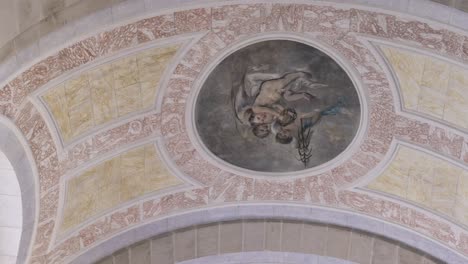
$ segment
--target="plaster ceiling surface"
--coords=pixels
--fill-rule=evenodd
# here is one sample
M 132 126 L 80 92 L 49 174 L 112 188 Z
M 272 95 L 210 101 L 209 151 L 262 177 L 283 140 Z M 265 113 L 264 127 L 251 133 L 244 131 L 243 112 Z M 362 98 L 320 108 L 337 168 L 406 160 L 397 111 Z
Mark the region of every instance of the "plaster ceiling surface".
M 405 14 L 338 3 L 289 1 L 285 3 L 257 2 L 204 4 L 197 7 L 183 7 L 125 21 L 77 40 L 33 62 L 23 71 L 9 77 L 0 91 L 0 115 L 14 128 L 8 136 L 26 143 L 17 146 L 26 148 L 26 154 L 12 156 L 11 163 L 25 155 L 36 179 L 37 213 L 27 261 L 33 263 L 68 263 L 104 246 L 115 237 L 128 235 L 121 247 L 133 244 L 132 231 L 183 214 L 205 209 L 205 222 L 209 222 L 210 210 L 231 205 L 255 204 L 295 205 L 330 209 L 347 222 L 351 215 L 391 225 L 394 230 L 408 230 L 422 238 L 410 246 L 427 252 L 429 243 L 443 248 L 429 253 L 448 263 L 462 263 L 468 261 L 468 192 L 467 155 L 468 34 L 459 28 Z M 346 71 L 357 90 L 361 106 L 360 124 L 355 138 L 344 152 L 323 165 L 295 172 L 269 173 L 251 171 L 220 162 L 205 149 L 196 132 L 193 115 L 196 96 L 210 72 L 226 57 L 242 47 L 264 41 L 277 39 L 295 41 L 310 45 L 331 57 Z M 370 230 L 371 226 L 356 224 L 356 228 Z M 153 229 L 147 236 L 157 235 Z M 317 221 L 332 221 L 327 217 Z M 106 255 L 96 255 L 94 261 Z

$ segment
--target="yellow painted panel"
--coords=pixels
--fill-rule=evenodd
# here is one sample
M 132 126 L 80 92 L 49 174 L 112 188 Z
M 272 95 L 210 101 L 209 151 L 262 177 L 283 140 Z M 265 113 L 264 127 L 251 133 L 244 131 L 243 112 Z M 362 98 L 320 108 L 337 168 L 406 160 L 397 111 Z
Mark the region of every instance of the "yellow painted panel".
M 64 139 L 67 140 L 71 138 L 71 131 L 69 118 L 68 111 L 63 111 L 69 108 L 67 102 L 65 95 L 65 88 L 64 83 L 52 90 L 43 98 L 46 103 L 49 107 L 50 111 L 54 114 L 56 123 L 58 126 L 58 128 L 61 132 Z
M 171 174 L 165 167 L 159 157 L 154 145 L 148 144 L 128 151 L 101 163 L 87 170 L 66 182 L 66 194 L 63 212 L 63 218 L 60 230 L 65 231 L 76 226 L 85 221 L 95 216 L 105 212 L 121 204 L 149 193 L 163 190 L 172 187 L 182 185 L 183 181 Z
M 72 133 L 72 136 L 75 137 L 81 134 L 86 131 L 90 128 L 94 126 L 93 116 L 92 109 L 92 104 L 90 100 L 84 102 L 80 105 L 75 108 L 76 109 L 71 109 L 69 113 L 70 121 L 70 125 Z
M 121 117 L 137 112 L 149 109 L 154 106 L 157 90 L 161 79 L 167 67 L 171 62 L 180 47 L 179 43 L 137 52 L 128 56 L 96 67 L 81 73 L 46 91 L 43 98 L 57 126 L 63 141 L 67 143 L 97 126 L 104 125 Z
M 154 104 L 156 95 L 157 88 L 161 78 L 167 66 L 170 62 L 180 47 L 179 45 L 153 49 L 137 54 L 137 60 L 139 76 L 141 83 L 142 102 L 144 108 L 150 107 Z
M 145 192 L 143 186 L 146 184 L 144 176 L 145 170 L 145 152 L 144 148 L 139 148 L 134 150 L 133 150 L 126 153 L 121 156 L 121 177 L 122 181 L 121 186 L 121 194 L 123 200 L 129 200 L 141 195 Z
M 468 129 L 468 70 L 454 64 L 435 58 L 399 48 L 386 47 L 382 46 L 381 49 L 394 71 L 398 81 L 405 108 L 414 111 L 433 117 L 435 119 L 443 120 L 461 128 Z
M 138 74 L 138 70 L 135 56 L 130 56 L 117 61 L 112 63 L 112 65 L 114 72 L 114 84 L 116 88 L 121 88 L 136 84 L 139 82 Z
M 140 85 L 139 83 L 122 88 L 116 90 L 116 94 L 118 110 L 118 115 L 123 116 L 128 114 L 142 109 L 142 101 Z
M 436 89 L 422 86 L 420 87 L 420 91 L 417 110 L 421 112 L 437 118 L 442 119 L 444 111 L 445 97 L 445 91 L 440 91 Z
M 468 223 L 468 172 L 464 171 L 462 176 L 460 177 L 459 182 L 457 188 L 458 188 L 455 203 L 455 211 L 454 209 L 455 218 L 459 221 L 463 223 Z
M 399 81 L 404 103 L 407 109 L 415 109 L 417 108 L 421 82 L 424 69 L 424 56 L 418 54 L 386 47 L 382 47 L 382 50 L 387 57 L 388 61 L 391 63 Z
M 68 107 L 72 108 L 77 106 L 90 99 L 90 95 L 89 84 L 88 76 L 86 74 L 82 74 L 77 77 L 65 82 L 65 94 L 67 99 L 67 103 Z
M 387 193 L 392 194 L 398 196 L 406 196 L 407 187 L 408 183 L 408 171 L 401 170 L 399 167 L 391 164 L 384 173 L 368 186 L 370 188 L 379 190 L 381 189 L 385 189 Z
M 419 97 L 418 110 L 424 113 L 440 118 L 444 117 L 443 116 L 445 101 L 445 96 L 447 89 L 449 80 L 450 70 L 450 65 L 442 61 L 428 57 L 426 57 L 425 61 L 423 74 L 421 83 L 421 87 Z
M 91 95 L 93 103 L 93 112 L 95 119 L 96 125 L 104 124 L 116 118 L 117 116 L 117 107 L 114 94 L 113 77 L 113 73 L 111 65 L 105 65 L 98 68 L 91 70 L 88 75 L 90 79 Z
M 450 64 L 444 61 L 426 56 L 425 61 L 423 75 L 421 85 L 427 87 L 437 90 L 441 91 L 445 91 L 448 85 L 450 72 Z
M 446 215 L 463 223 L 468 225 L 468 212 L 463 211 L 468 208 L 468 174 L 461 168 L 441 159 L 420 151 L 404 146 L 400 146 L 397 151 L 394 158 L 389 164 L 386 170 L 369 184 L 368 183 L 367 188 L 383 192 L 420 205 Z
M 165 188 L 181 184 L 183 183 L 179 178 L 173 177 L 171 175 L 167 170 L 156 153 L 154 146 L 145 146 L 145 181 L 148 184 L 144 184 L 143 187 L 145 189 L 145 193 L 151 191 L 152 186 L 161 186 L 161 188 Z

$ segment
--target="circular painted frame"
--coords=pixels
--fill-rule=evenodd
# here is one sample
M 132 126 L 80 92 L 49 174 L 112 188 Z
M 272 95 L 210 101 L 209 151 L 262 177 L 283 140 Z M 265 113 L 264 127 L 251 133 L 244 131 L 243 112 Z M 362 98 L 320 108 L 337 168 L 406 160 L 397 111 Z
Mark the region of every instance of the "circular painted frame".
M 367 91 L 357 71 L 346 58 L 334 50 L 333 47 L 319 41 L 311 36 L 296 34 L 289 32 L 283 32 L 279 33 L 260 33 L 235 42 L 225 48 L 201 70 L 201 74 L 195 80 L 189 95 L 186 110 L 186 126 L 191 141 L 204 158 L 209 161 L 215 166 L 235 174 L 250 177 L 290 177 L 299 178 L 305 176 L 317 175 L 330 170 L 338 166 L 351 157 L 359 147 L 363 140 L 367 130 L 369 120 L 368 113 L 368 104 Z M 353 84 L 359 99 L 360 107 L 360 116 L 358 129 L 353 139 L 343 151 L 330 160 L 315 167 L 302 170 L 287 172 L 266 172 L 251 170 L 234 165 L 218 157 L 212 152 L 207 147 L 203 142 L 196 127 L 195 114 L 196 102 L 199 94 L 206 80 L 219 63 L 229 56 L 244 48 L 257 43 L 272 40 L 287 40 L 305 44 L 322 52 L 335 61 L 348 76 Z

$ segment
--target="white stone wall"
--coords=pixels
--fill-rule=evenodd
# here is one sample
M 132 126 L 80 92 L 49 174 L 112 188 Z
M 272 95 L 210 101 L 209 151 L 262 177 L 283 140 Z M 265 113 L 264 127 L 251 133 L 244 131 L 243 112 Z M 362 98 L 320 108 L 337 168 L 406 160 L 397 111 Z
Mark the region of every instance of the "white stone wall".
M 22 213 L 21 194 L 19 184 L 15 173 L 12 166 L 3 152 L 0 152 L 0 263 L 5 264 L 11 264 L 16 263 L 22 228 Z

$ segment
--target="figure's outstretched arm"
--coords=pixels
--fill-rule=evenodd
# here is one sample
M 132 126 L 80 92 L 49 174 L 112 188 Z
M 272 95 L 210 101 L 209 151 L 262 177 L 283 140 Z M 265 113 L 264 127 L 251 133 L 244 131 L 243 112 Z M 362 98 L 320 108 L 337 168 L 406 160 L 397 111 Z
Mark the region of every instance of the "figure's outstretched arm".
M 313 79 L 305 77 L 299 77 L 301 78 L 297 78 L 294 82 L 294 85 L 292 85 L 288 88 L 296 92 L 301 92 L 299 91 L 306 92 L 311 92 L 315 90 L 327 87 L 329 86 L 327 85 L 319 82 Z
M 281 114 L 279 112 L 273 109 L 268 107 L 258 106 L 253 106 L 252 108 L 253 112 L 258 113 L 262 112 L 264 113 L 268 113 L 274 115 L 276 117 L 277 117 Z
M 244 89 L 248 96 L 255 97 L 257 96 L 260 90 L 260 88 L 263 82 L 280 78 L 282 77 L 282 75 L 278 73 L 270 73 L 256 72 L 252 72 L 254 73 L 249 73 L 245 74 L 244 79 Z
M 309 101 L 310 101 L 315 98 L 315 96 L 307 92 L 294 92 L 290 90 L 286 90 L 284 94 L 283 93 L 283 98 L 288 101 L 295 101 L 301 99 L 305 99 Z

